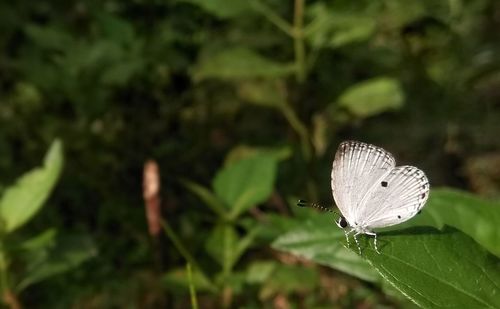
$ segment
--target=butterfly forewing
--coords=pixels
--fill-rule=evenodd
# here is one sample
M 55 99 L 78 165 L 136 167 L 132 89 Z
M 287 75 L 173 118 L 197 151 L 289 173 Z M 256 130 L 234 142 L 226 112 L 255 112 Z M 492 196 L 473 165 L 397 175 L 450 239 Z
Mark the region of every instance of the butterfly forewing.
M 376 185 L 367 197 L 366 207 L 358 214 L 358 219 L 360 224 L 369 228 L 385 227 L 390 226 L 404 222 L 416 215 L 422 208 L 425 204 L 429 195 L 429 183 L 425 174 L 418 168 L 411 166 L 400 166 L 393 169 L 381 180 Z
M 334 199 L 339 209 L 350 225 L 353 225 L 360 213 L 364 208 L 362 204 L 370 191 L 374 190 L 373 186 L 378 183 L 395 167 L 395 161 L 392 155 L 381 148 L 365 143 L 353 141 L 347 141 L 340 144 L 334 159 L 331 176 L 331 185 Z

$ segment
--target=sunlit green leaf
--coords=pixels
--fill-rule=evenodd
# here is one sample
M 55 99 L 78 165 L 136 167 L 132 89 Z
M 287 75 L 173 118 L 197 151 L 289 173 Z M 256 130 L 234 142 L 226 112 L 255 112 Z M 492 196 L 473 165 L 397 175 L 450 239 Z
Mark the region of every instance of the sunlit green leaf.
M 403 226 L 413 226 L 423 225 L 432 226 L 441 229 L 446 225 L 452 226 L 467 234 L 495 255 L 500 256 L 500 231 L 498 227 L 500 224 L 500 203 L 481 198 L 466 192 L 450 189 L 435 189 L 431 191 L 427 204 L 424 208 L 422 214 L 405 223 Z M 393 228 L 401 228 L 402 226 L 396 226 Z
M 376 253 L 372 247 L 367 244 L 368 238 L 362 237 L 363 256 L 377 271 L 397 289 L 418 305 L 424 308 L 498 308 L 500 304 L 500 298 L 497 294 L 500 290 L 500 278 L 499 259 L 491 255 L 466 235 L 452 228 L 445 228 L 441 233 L 431 228 L 418 227 L 404 230 L 381 233 L 379 237 L 381 254 Z M 356 248 L 351 249 L 356 252 Z
M 345 90 L 338 100 L 338 105 L 346 109 L 355 116 L 362 118 L 367 117 L 389 110 L 393 110 L 402 107 L 405 98 L 404 93 L 400 85 L 398 80 L 384 77 L 379 77 L 358 83 Z
M 345 248 L 342 242 L 345 238 L 344 231 L 340 229 L 335 225 L 333 216 L 326 215 L 322 216 L 315 216 L 309 219 L 299 226 L 284 234 L 274 241 L 272 246 L 276 249 L 288 252 L 314 261 L 321 264 L 332 267 L 339 270 L 365 280 L 375 282 L 380 280 L 379 275 L 360 257 L 356 254 Z
M 45 158 L 43 167 L 38 168 L 25 174 L 12 186 L 7 189 L 0 200 L 0 215 L 3 222 L 5 231 L 10 232 L 23 225 L 35 215 L 40 210 L 56 183 L 60 175 L 63 163 L 62 143 L 56 139 L 51 146 Z

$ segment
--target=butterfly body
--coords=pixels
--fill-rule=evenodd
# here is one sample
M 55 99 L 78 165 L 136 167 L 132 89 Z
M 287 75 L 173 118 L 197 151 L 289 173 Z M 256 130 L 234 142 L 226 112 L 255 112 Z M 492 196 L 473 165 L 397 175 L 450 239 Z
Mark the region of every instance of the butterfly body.
M 342 215 L 337 222 L 338 226 L 345 229 L 349 228 L 346 234 L 354 233 L 354 238 L 357 244 L 356 236 L 360 234 L 375 235 L 375 247 L 378 253 L 376 245 L 376 235 L 372 229 L 395 225 L 408 220 L 418 213 L 424 206 L 429 194 L 429 183 L 427 178 L 421 170 L 412 166 L 396 166 L 394 157 L 390 153 L 379 147 L 373 145 L 355 141 L 345 141 L 340 144 L 333 162 L 331 177 L 331 185 L 334 200 Z

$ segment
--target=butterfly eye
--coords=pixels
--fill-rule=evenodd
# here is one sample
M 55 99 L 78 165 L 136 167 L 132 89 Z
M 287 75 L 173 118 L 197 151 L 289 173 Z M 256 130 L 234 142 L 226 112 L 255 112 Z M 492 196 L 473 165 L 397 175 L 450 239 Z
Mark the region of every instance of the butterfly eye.
M 346 228 L 348 225 L 348 224 L 345 218 L 341 216 L 338 220 L 337 223 L 338 226 L 342 228 Z

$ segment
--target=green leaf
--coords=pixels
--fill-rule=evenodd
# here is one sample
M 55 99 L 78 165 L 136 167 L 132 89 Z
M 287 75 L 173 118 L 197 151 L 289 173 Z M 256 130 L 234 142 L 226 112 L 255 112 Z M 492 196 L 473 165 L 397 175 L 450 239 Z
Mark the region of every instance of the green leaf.
M 243 100 L 250 103 L 261 106 L 270 107 L 280 107 L 286 99 L 285 88 L 281 80 L 260 79 L 258 80 L 250 80 L 238 83 L 237 88 L 238 96 Z
M 52 144 L 45 158 L 43 167 L 31 171 L 24 175 L 12 186 L 6 189 L 0 201 L 0 215 L 3 221 L 3 227 L 6 232 L 11 232 L 24 224 L 34 216 L 41 208 L 54 187 L 60 175 L 63 163 L 62 143 L 57 139 Z
M 205 245 L 206 249 L 210 256 L 220 264 L 226 273 L 229 273 L 241 257 L 247 250 L 253 242 L 259 231 L 259 226 L 252 229 L 242 237 L 240 237 L 232 224 L 224 223 L 219 223 L 212 231 Z
M 217 0 L 183 0 L 181 1 L 192 3 L 199 6 L 208 12 L 220 18 L 229 18 L 236 17 L 243 13 L 247 13 L 251 8 L 249 1 Z
M 226 212 L 224 204 L 211 191 L 204 187 L 188 180 L 181 180 L 182 184 L 192 192 L 198 196 L 203 202 L 213 210 L 215 214 L 222 218 L 226 217 Z
M 183 292 L 187 294 L 189 291 L 189 283 L 187 274 L 186 269 L 183 267 L 168 271 L 165 275 L 163 275 L 161 280 L 163 284 L 169 288 L 169 290 L 173 289 L 177 292 Z M 206 278 L 202 272 L 195 268 L 192 268 L 192 274 L 193 284 L 196 291 L 209 291 L 214 292 L 216 289 Z
M 487 200 L 466 192 L 450 189 L 432 189 L 428 203 L 423 210 L 422 214 L 409 221 L 405 226 L 412 226 L 423 225 L 432 226 L 441 229 L 446 225 L 452 226 L 467 234 L 492 253 L 500 257 L 500 231 L 497 226 L 500 226 L 500 203 Z
M 298 266 L 290 265 L 278 265 L 266 282 L 262 286 L 259 297 L 262 301 L 268 299 L 273 295 L 285 293 L 286 294 L 294 292 L 305 293 L 313 291 L 317 287 L 319 280 L 318 270 L 311 268 L 307 268 L 302 265 Z
M 306 38 L 310 41 L 313 46 L 320 47 L 328 46 L 331 47 L 339 47 L 348 44 L 368 40 L 372 37 L 376 28 L 376 23 L 374 17 L 363 13 L 344 12 L 326 7 L 324 3 L 320 2 L 310 6 L 308 12 L 313 20 L 306 29 Z
M 272 247 L 279 250 L 288 252 L 311 260 L 323 265 L 329 266 L 364 280 L 372 282 L 380 281 L 380 276 L 360 257 L 356 254 L 345 248 L 342 243 L 345 239 L 344 231 L 335 225 L 333 216 L 323 214 L 323 216 L 315 216 L 306 221 L 300 226 L 291 230 L 278 238 L 273 242 Z
M 294 64 L 283 64 L 267 59 L 250 49 L 242 47 L 236 47 L 232 48 L 227 48 L 213 52 L 203 54 L 196 67 L 193 73 L 194 79 L 199 80 L 210 78 L 215 78 L 232 81 L 235 79 L 243 79 L 261 77 L 279 77 L 286 76 L 294 72 Z
M 235 254 L 236 254 L 234 249 L 240 239 L 236 231 L 232 225 L 225 223 L 219 223 L 212 231 L 205 245 L 207 251 L 213 259 L 219 263 L 227 274 L 228 274 L 234 265 L 235 259 Z
M 56 240 L 56 230 L 52 228 L 50 228 L 34 237 L 27 240 L 21 243 L 18 248 L 22 250 L 28 251 L 41 250 L 44 248 L 54 245 Z
M 272 192 L 276 176 L 277 162 L 272 156 L 262 154 L 261 154 L 242 160 L 225 167 L 217 174 L 213 182 L 213 186 L 216 194 L 219 198 L 223 200 L 227 207 L 231 208 L 230 218 L 234 219 L 242 213 L 252 207 L 263 202 L 269 197 Z
M 273 271 L 275 270 L 278 265 L 275 261 L 255 261 L 250 264 L 247 269 L 246 274 L 246 281 L 251 284 L 260 284 L 265 281 L 271 276 Z
M 424 308 L 500 308 L 500 298 L 497 294 L 500 290 L 500 278 L 499 259 L 491 255 L 466 235 L 452 228 L 445 228 L 441 233 L 431 228 L 417 227 L 399 231 L 386 232 L 379 234 L 379 247 L 381 254 L 376 253 L 368 243 L 368 237 L 362 237 L 361 244 L 363 251 L 362 255 L 377 271 L 397 289 L 418 305 Z M 351 248 L 355 253 L 358 248 Z
M 278 161 L 282 161 L 287 159 L 291 157 L 292 153 L 292 149 L 288 146 L 276 147 L 259 147 L 242 144 L 240 144 L 231 149 L 229 153 L 226 156 L 224 163 L 225 166 L 227 166 L 243 159 L 262 154 L 268 155 L 275 158 Z
M 398 81 L 395 79 L 383 77 L 375 78 L 356 84 L 345 90 L 338 100 L 338 105 L 346 109 L 355 116 L 362 118 L 372 116 L 388 110 L 397 109 L 403 105 L 404 99 L 404 93 Z
M 16 287 L 18 293 L 30 285 L 45 279 L 64 272 L 76 267 L 85 261 L 93 257 L 97 254 L 97 251 L 94 244 L 90 238 L 86 236 L 66 236 L 66 237 L 59 239 L 54 247 L 49 249 L 47 254 L 39 255 L 38 258 L 28 260 L 28 264 L 25 275 Z

